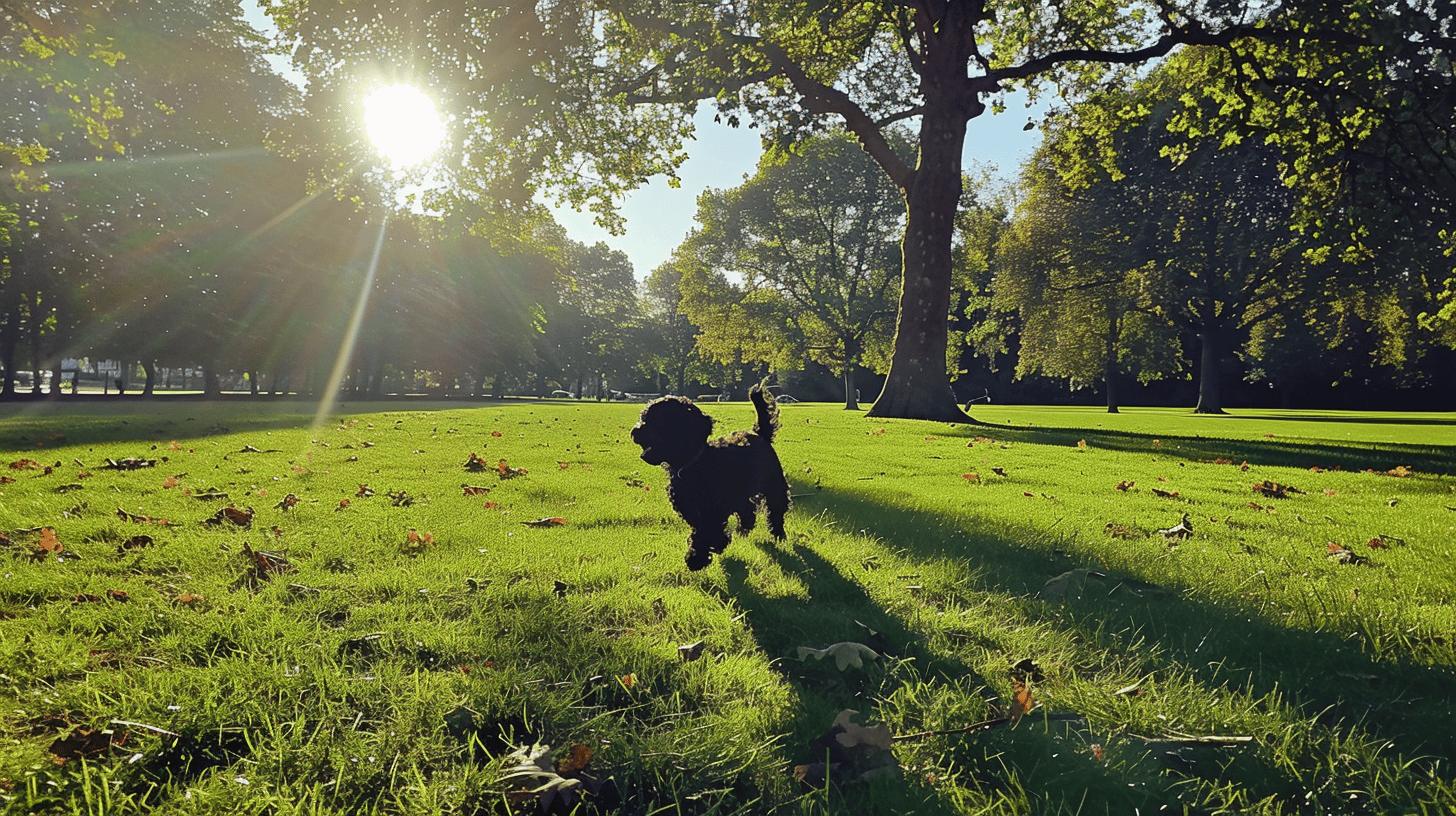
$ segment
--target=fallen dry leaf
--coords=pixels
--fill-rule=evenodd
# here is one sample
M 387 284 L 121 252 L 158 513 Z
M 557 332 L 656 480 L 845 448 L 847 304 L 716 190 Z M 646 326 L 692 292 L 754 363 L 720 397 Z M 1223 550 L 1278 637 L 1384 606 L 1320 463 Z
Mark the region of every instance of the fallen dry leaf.
M 130 550 L 143 548 L 152 545 L 154 542 L 153 538 L 149 535 L 142 534 L 133 536 L 118 544 L 117 549 L 117 553 L 123 553 Z
M 135 457 L 116 460 L 107 458 L 101 468 L 106 469 L 122 471 L 126 471 L 153 467 L 157 464 L 156 460 Z
M 1083 450 L 1087 449 L 1088 445 L 1087 441 L 1084 439 L 1079 439 L 1076 444 L 1077 448 Z
M 1327 543 L 1327 557 L 1341 564 L 1361 564 L 1368 563 L 1369 559 L 1363 556 L 1357 554 L 1351 550 L 1335 542 L 1332 541 Z
M 493 469 L 484 459 L 472 451 L 468 457 L 463 467 L 467 472 L 483 472 Z
M 40 531 L 39 539 L 37 543 L 38 551 L 43 554 L 59 554 L 64 552 L 65 548 L 59 540 L 54 529 L 50 527 L 43 527 Z
M 164 480 L 162 484 L 163 489 L 171 489 L 177 487 L 179 480 L 177 476 L 167 476 Z
M 1386 474 L 1393 477 L 1401 478 L 1405 478 L 1413 474 L 1414 471 L 1406 465 L 1399 465 L 1387 471 Z
M 566 525 L 568 523 L 566 518 L 562 517 L 544 517 L 536 519 L 520 522 L 524 525 L 532 527 L 550 527 Z
M 624 688 L 629 690 L 635 687 L 637 680 L 635 672 L 620 676 L 618 679 L 621 684 Z
M 566 775 L 579 772 L 587 767 L 593 756 L 593 750 L 584 744 L 574 744 L 569 750 L 567 756 L 562 758 L 557 764 L 557 770 L 559 774 Z
M 185 592 L 176 596 L 174 600 L 177 604 L 191 608 L 197 607 L 206 599 L 201 595 L 189 592 Z
M 1304 492 L 1292 486 L 1267 480 L 1263 480 L 1252 484 L 1252 492 L 1272 498 L 1286 498 L 1290 495 L 1303 493 Z
M 1122 480 L 1116 485 L 1116 489 L 1123 492 L 1129 491 L 1131 489 L 1136 485 L 1135 481 L 1129 480 Z
M 85 759 L 101 756 L 125 745 L 127 737 L 125 730 L 101 729 L 94 729 L 84 726 L 77 726 L 70 733 L 53 741 L 48 749 L 55 764 L 62 765 L 73 759 Z
M 1151 492 L 1156 496 L 1164 498 L 1177 498 L 1181 496 L 1178 490 L 1170 490 L 1157 487 L 1151 488 Z
M 528 469 L 521 467 L 510 467 L 505 459 L 500 459 L 496 466 L 496 471 L 500 479 L 504 480 L 527 475 Z
M 347 509 L 351 504 L 351 500 L 348 498 L 344 498 L 339 501 L 335 509 L 335 512 L 339 512 Z
M 796 653 L 799 660 L 804 661 L 811 657 L 821 661 L 833 657 L 836 669 L 842 672 L 849 668 L 863 668 L 866 660 L 873 661 L 880 657 L 879 653 L 864 644 L 856 642 L 839 642 L 822 649 L 803 646 L 797 648 Z
M 283 511 L 287 511 L 298 505 L 301 500 L 296 494 L 290 492 L 283 497 L 275 504 L 275 508 Z
M 475 496 L 488 494 L 492 489 L 492 487 L 463 484 L 461 486 L 463 496 Z
M 239 508 L 229 505 L 217 510 L 213 515 L 201 522 L 208 526 L 216 526 L 228 523 L 246 529 L 251 527 L 254 517 L 254 511 L 251 507 Z
M 1181 522 L 1171 527 L 1163 529 L 1159 529 L 1157 532 L 1169 540 L 1185 540 L 1191 537 L 1193 533 L 1190 516 L 1186 512 L 1182 514 Z
M 1012 682 L 1013 688 L 1013 694 L 1008 706 L 1007 715 L 1014 724 L 1023 716 L 1033 710 L 1036 704 L 1031 692 L 1030 685 L 1019 678 L 1014 678 Z
M 1126 525 L 1109 521 L 1104 527 L 1104 532 L 1111 537 L 1119 539 L 1129 540 L 1140 537 L 1136 532 Z
M 980 475 L 975 472 L 969 472 L 962 474 L 961 478 L 965 480 L 969 483 L 979 483 L 981 479 Z
M 356 492 L 355 496 L 359 498 L 366 498 L 375 495 L 375 491 L 366 484 L 360 484 Z

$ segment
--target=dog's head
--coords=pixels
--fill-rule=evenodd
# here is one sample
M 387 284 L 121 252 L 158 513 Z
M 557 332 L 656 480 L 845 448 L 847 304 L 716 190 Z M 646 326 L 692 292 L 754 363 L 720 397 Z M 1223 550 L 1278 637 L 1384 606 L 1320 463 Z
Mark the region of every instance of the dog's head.
M 714 421 L 687 398 L 670 396 L 656 399 L 645 407 L 637 424 L 631 431 L 632 440 L 642 448 L 641 459 L 650 464 L 685 465 L 697 456 L 705 445 Z

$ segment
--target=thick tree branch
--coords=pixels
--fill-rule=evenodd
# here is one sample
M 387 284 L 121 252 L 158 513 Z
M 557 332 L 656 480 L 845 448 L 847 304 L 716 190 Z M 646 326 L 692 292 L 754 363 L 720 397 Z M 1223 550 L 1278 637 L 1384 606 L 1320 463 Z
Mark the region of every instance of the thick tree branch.
M 897 155 L 874 120 L 843 91 L 812 78 L 779 47 L 765 42 L 764 51 L 771 64 L 787 78 L 801 97 L 806 108 L 815 113 L 840 115 L 846 127 L 901 190 L 909 190 L 915 171 Z

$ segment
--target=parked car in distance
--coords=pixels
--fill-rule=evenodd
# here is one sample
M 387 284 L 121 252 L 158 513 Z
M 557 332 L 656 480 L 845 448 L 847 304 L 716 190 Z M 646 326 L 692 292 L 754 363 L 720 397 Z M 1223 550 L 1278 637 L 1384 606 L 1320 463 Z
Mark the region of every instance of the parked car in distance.
M 782 404 L 792 404 L 800 402 L 798 399 L 791 395 L 782 391 L 782 387 L 777 385 L 770 385 L 764 389 L 774 396 L 776 401 Z

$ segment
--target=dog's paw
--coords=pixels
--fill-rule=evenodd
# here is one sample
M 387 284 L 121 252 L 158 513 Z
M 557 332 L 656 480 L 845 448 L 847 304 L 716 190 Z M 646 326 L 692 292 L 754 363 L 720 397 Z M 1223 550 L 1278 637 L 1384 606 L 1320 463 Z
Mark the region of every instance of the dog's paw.
M 695 571 L 700 570 L 706 567 L 711 561 L 711 553 L 694 549 L 688 549 L 685 560 L 688 570 Z

